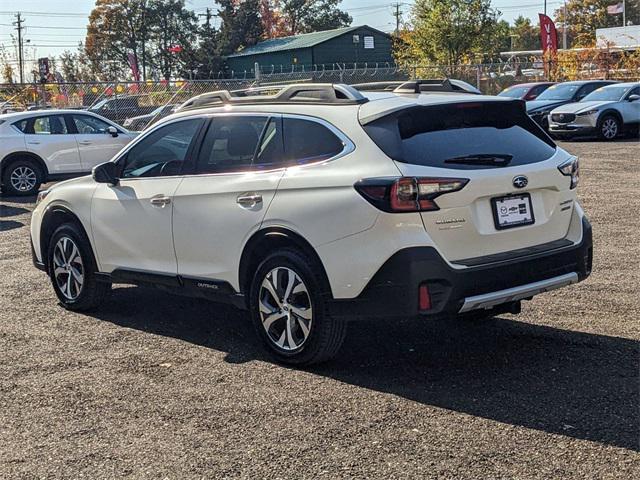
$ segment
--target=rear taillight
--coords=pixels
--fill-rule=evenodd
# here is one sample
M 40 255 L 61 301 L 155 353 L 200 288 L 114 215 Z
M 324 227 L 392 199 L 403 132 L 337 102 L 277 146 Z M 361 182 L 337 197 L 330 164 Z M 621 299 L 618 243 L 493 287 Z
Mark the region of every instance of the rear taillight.
M 570 185 L 570 189 L 576 188 L 579 182 L 579 161 L 577 157 L 572 157 L 557 167 L 558 169 L 563 175 L 571 177 Z
M 354 186 L 361 195 L 374 206 L 386 212 L 396 213 L 405 212 L 431 211 L 440 210 L 435 202 L 435 198 L 443 194 L 461 190 L 470 180 L 461 178 L 406 177 L 398 178 L 372 178 L 359 181 Z

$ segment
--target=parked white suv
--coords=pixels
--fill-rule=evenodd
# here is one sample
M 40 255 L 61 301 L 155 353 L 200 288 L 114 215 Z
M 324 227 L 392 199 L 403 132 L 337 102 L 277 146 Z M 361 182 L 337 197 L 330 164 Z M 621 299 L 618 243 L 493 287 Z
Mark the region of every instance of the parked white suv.
M 90 172 L 93 167 L 110 159 L 125 145 L 133 139 L 135 135 L 112 122 L 92 113 L 75 110 L 43 110 L 0 115 L 0 185 L 5 192 L 11 195 L 35 195 L 42 183 L 81 175 Z
M 590 275 L 592 252 L 591 228 L 576 198 L 578 160 L 560 148 L 527 116 L 522 101 L 453 93 L 411 94 L 360 92 L 345 85 L 293 85 L 272 96 L 233 97 L 226 91 L 208 95 L 212 107 L 193 108 L 165 118 L 130 144 L 111 162 L 95 167 L 92 176 L 61 183 L 41 193 L 31 223 L 34 264 L 48 273 L 59 300 L 70 310 L 85 310 L 98 306 L 114 283 L 152 285 L 175 292 L 229 302 L 248 311 L 265 346 L 281 361 L 304 365 L 328 359 L 336 353 L 345 335 L 345 319 L 450 314 L 519 312 L 521 300 L 580 281 Z

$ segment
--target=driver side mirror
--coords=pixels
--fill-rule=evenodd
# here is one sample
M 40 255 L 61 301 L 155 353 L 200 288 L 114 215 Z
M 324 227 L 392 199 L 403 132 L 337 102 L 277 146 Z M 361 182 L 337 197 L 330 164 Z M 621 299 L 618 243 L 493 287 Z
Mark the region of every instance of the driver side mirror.
M 93 168 L 92 173 L 92 177 L 96 183 L 105 183 L 111 185 L 118 185 L 118 170 L 117 165 L 113 162 L 107 162 L 98 165 Z
M 633 94 L 629 96 L 628 99 L 629 102 L 634 102 L 640 100 L 640 95 L 636 94 Z
M 113 138 L 118 137 L 118 132 L 117 128 L 113 127 L 114 126 L 109 126 L 107 129 L 107 133 L 111 135 Z

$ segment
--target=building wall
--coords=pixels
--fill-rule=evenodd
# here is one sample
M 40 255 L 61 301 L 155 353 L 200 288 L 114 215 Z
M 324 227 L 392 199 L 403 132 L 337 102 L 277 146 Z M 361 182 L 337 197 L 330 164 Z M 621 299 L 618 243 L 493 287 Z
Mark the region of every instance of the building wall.
M 255 55 L 250 55 L 239 57 L 229 58 L 227 62 L 229 73 L 232 69 L 236 75 L 242 75 L 246 69 L 248 75 L 254 68 L 255 61 L 259 63 L 263 72 L 269 73 L 273 65 L 276 72 L 280 71 L 282 65 L 285 72 L 291 70 L 291 65 L 312 65 L 312 48 L 306 49 L 291 50 Z
M 313 47 L 313 56 L 314 64 L 320 65 L 324 64 L 341 63 L 351 64 L 355 63 L 362 64 L 366 63 L 371 64 L 388 62 L 393 64 L 391 37 L 363 27 L 352 32 L 350 32 Z M 373 37 L 373 44 L 374 48 L 365 48 L 364 43 L 365 37 Z M 359 39 L 359 43 L 354 43 L 353 35 L 358 35 Z
M 273 65 L 274 71 L 279 72 L 281 67 L 285 71 L 290 71 L 292 65 L 296 65 L 296 70 L 300 70 L 301 66 L 324 65 L 329 68 L 333 63 L 350 64 L 358 63 L 361 67 L 365 62 L 369 65 L 389 63 L 393 63 L 391 39 L 389 36 L 368 28 L 363 27 L 309 48 L 229 58 L 227 62 L 229 74 L 232 70 L 235 76 L 242 76 L 246 70 L 248 76 L 252 76 L 255 62 L 259 63 L 263 72 L 270 72 Z M 365 48 L 365 37 L 373 37 L 373 48 Z M 354 35 L 358 35 L 358 42 L 354 43 Z

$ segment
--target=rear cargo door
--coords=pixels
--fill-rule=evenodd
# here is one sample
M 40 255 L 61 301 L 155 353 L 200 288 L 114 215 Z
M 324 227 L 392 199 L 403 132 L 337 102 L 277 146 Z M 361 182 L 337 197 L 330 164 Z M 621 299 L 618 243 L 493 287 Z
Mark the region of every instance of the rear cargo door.
M 440 210 L 421 213 L 425 228 L 444 256 L 454 262 L 539 245 L 561 239 L 567 235 L 576 191 L 570 189 L 570 179 L 559 172 L 557 167 L 570 156 L 556 147 L 552 140 L 529 119 L 521 102 L 471 101 L 441 105 L 411 107 L 379 119 L 364 127 L 377 144 L 393 159 L 403 175 L 413 177 L 449 177 L 469 179 L 467 185 L 460 191 L 441 195 L 435 200 Z

